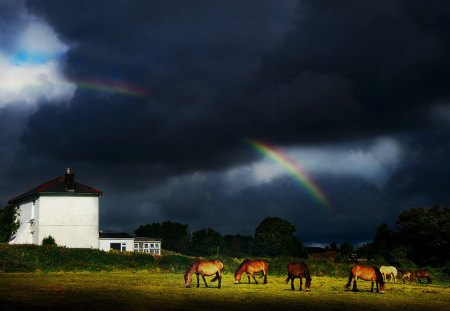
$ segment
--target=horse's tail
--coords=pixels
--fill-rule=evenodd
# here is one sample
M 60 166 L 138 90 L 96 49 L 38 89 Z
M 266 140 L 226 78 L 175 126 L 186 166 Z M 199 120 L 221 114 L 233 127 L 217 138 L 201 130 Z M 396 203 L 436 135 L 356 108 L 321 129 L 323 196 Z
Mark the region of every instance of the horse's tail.
M 287 267 L 288 273 L 287 277 L 285 281 L 286 285 L 288 283 L 291 278 L 290 267 L 291 267 L 291 263 L 289 263 Z
M 210 280 L 210 282 L 214 282 L 218 280 L 218 275 L 217 272 L 214 278 Z
M 345 286 L 345 288 L 349 288 L 351 284 L 353 277 L 353 273 L 351 268 L 348 280 L 348 282 Z

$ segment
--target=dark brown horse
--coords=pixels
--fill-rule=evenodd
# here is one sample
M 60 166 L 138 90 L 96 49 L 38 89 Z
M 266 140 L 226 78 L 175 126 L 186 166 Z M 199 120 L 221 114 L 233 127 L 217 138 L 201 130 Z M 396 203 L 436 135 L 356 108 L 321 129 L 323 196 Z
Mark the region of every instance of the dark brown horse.
M 250 285 L 250 276 L 252 276 L 256 283 L 257 284 L 259 283 L 258 282 L 255 277 L 255 273 L 259 273 L 262 272 L 261 278 L 262 277 L 264 277 L 264 284 L 267 284 L 267 273 L 269 266 L 267 262 L 263 260 L 257 260 L 245 259 L 237 269 L 235 273 L 235 279 L 234 283 L 237 284 L 241 281 L 241 276 L 244 272 L 247 273 L 248 278 L 248 282 Z
M 224 268 L 223 263 L 217 259 L 213 261 L 209 261 L 197 260 L 193 262 L 184 275 L 185 285 L 186 287 L 190 287 L 192 282 L 192 275 L 194 272 L 197 276 L 197 287 L 199 287 L 199 275 L 201 275 L 206 287 L 209 285 L 206 283 L 205 276 L 210 276 L 215 275 L 211 282 L 218 280 L 218 288 L 222 288 L 221 287 L 222 272 Z
M 288 270 L 288 275 L 286 281 L 286 285 L 291 279 L 291 290 L 295 290 L 294 285 L 294 279 L 296 278 L 300 278 L 300 287 L 299 289 L 301 292 L 302 288 L 302 279 L 304 276 L 305 280 L 305 289 L 306 291 L 310 291 L 311 279 L 312 281 L 308 267 L 305 262 L 301 262 L 299 263 L 292 263 L 288 264 L 287 268 Z
M 414 278 L 417 278 L 417 282 L 420 283 L 421 283 L 421 279 L 427 279 L 427 284 L 428 284 L 432 283 L 431 274 L 432 273 L 426 270 L 416 270 L 412 273 L 411 272 L 410 281 L 411 284 L 414 280 Z
M 373 292 L 374 283 L 376 283 L 376 293 L 380 292 L 383 294 L 385 290 L 385 283 L 382 275 L 378 268 L 374 266 L 372 267 L 364 266 L 360 265 L 356 265 L 351 268 L 348 282 L 345 287 L 349 288 L 353 279 L 353 291 L 358 291 L 356 283 L 357 279 L 359 278 L 366 281 L 371 281 L 371 292 Z M 380 290 L 378 289 L 380 284 Z

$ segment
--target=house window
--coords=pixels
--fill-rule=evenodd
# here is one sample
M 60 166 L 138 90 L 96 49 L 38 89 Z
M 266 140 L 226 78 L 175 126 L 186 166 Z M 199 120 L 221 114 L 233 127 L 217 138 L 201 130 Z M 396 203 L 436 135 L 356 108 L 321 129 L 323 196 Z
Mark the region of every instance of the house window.
M 110 249 L 113 250 L 122 251 L 126 251 L 126 243 L 110 243 Z
M 160 249 L 161 245 L 160 243 L 156 243 L 144 242 L 139 241 L 134 243 L 134 251 L 137 252 L 141 252 L 148 253 L 156 255 L 160 255 Z
M 110 243 L 110 249 L 112 250 L 116 250 L 120 251 L 121 249 L 121 243 Z
M 143 243 L 143 252 L 148 253 L 150 252 L 150 243 Z

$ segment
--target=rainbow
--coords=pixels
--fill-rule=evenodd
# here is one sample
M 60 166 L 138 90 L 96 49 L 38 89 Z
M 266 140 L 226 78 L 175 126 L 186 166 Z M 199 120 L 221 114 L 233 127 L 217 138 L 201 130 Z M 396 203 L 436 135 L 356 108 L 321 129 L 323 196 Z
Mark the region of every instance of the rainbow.
M 70 83 L 80 88 L 88 89 L 96 91 L 113 93 L 117 93 L 130 96 L 145 97 L 149 96 L 148 92 L 144 89 L 122 83 L 116 83 L 99 81 L 77 80 L 70 80 L 66 83 Z
M 307 191 L 307 193 L 319 203 L 331 210 L 331 204 L 325 193 L 318 186 L 299 165 L 287 157 L 283 152 L 268 144 L 263 142 L 251 139 L 247 139 L 247 143 L 252 147 L 258 152 L 263 155 L 269 158 L 279 165 L 292 176 L 295 180 L 301 187 Z
M 74 87 L 102 92 L 112 93 L 138 97 L 149 97 L 149 92 L 145 89 L 133 86 L 123 83 L 107 82 L 103 81 L 85 80 L 51 80 L 46 81 L 52 85 L 67 88 Z M 7 81 L 3 80 L 0 80 L 0 89 L 20 89 L 25 86 L 28 87 L 33 87 L 39 89 L 43 84 L 39 81 L 29 81 L 11 80 Z

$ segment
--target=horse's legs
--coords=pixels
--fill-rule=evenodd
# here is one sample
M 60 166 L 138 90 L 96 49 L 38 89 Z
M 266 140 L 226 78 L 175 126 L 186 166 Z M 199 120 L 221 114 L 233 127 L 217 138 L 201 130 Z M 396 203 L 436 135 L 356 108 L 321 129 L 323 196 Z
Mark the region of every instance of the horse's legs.
M 199 286 L 199 275 L 200 274 L 196 273 L 197 279 L 197 289 Z
M 253 278 L 256 284 L 258 284 L 258 282 L 254 275 L 255 274 L 251 274 L 251 275 Z
M 218 288 L 221 288 L 221 282 L 222 276 L 220 272 L 218 272 L 220 271 L 216 272 L 216 274 L 218 281 Z
M 302 276 L 298 277 L 300 278 L 300 286 L 299 290 L 302 291 L 302 282 L 303 284 L 302 280 Z
M 296 278 L 292 275 L 290 275 L 291 285 L 291 290 L 295 290 L 294 284 L 294 280 Z
M 248 284 L 250 284 L 250 274 L 247 274 L 248 278 Z
M 263 270 L 264 279 L 263 284 L 267 284 L 267 272 Z
M 358 291 L 356 282 L 357 278 L 358 277 L 354 277 L 353 284 L 353 289 L 352 290 L 356 292 Z
M 205 277 L 202 273 L 201 275 L 205 285 L 205 287 L 208 287 L 208 285 L 206 281 Z

